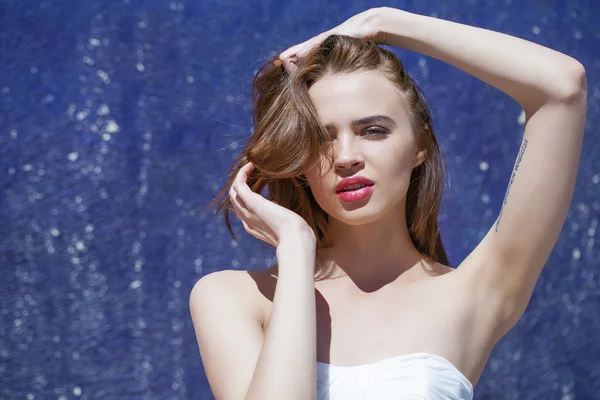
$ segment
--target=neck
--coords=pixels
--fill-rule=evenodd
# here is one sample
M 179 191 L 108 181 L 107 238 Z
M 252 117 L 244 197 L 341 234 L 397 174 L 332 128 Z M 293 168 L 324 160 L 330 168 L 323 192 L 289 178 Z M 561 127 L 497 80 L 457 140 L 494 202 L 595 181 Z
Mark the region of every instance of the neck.
M 318 253 L 322 260 L 333 262 L 332 277 L 348 277 L 358 286 L 371 287 L 385 284 L 394 280 L 403 273 L 421 263 L 426 257 L 417 250 L 410 238 L 407 227 L 404 200 L 394 210 L 369 223 L 357 225 L 350 225 L 330 217 L 328 225 L 328 234 L 332 244 L 326 248 L 319 249 Z

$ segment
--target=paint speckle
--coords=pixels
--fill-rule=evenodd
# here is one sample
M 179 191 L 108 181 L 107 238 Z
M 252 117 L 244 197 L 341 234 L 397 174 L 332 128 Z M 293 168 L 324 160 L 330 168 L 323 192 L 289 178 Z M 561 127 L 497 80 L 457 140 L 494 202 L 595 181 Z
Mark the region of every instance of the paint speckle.
M 106 72 L 102 70 L 98 70 L 97 73 L 97 75 L 101 78 L 103 82 L 108 84 L 109 83 L 111 82 L 109 77 L 107 73 Z
M 139 280 L 135 280 L 131 282 L 129 286 L 132 289 L 136 289 L 142 286 L 142 282 Z
M 108 133 L 114 133 L 119 132 L 120 128 L 118 124 L 113 120 L 109 120 L 106 125 L 106 128 L 105 128 Z
M 526 114 L 524 110 L 522 110 L 519 116 L 517 121 L 519 125 L 524 125 L 526 121 Z
M 106 104 L 102 104 L 99 108 L 98 107 L 97 114 L 101 116 L 105 116 L 109 114 L 110 113 L 110 109 L 109 108 Z

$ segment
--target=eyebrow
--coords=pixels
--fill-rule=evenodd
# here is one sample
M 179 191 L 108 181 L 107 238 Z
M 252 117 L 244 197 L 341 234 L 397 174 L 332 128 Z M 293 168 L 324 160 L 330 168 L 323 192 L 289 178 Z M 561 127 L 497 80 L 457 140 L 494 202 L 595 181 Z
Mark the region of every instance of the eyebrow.
M 357 126 L 375 123 L 389 123 L 393 129 L 396 125 L 395 121 L 391 117 L 384 115 L 373 115 L 375 116 L 370 116 L 356 120 L 352 121 L 351 124 L 353 126 Z M 326 130 L 334 129 L 335 125 L 333 123 L 329 123 L 325 125 Z

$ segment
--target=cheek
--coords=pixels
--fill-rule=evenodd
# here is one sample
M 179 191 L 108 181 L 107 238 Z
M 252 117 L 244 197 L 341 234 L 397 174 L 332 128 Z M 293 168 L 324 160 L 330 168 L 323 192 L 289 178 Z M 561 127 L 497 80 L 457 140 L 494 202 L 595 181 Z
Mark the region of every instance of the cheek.
M 382 165 L 386 165 L 385 169 L 382 170 L 389 174 L 393 174 L 397 176 L 406 172 L 410 172 L 411 168 L 412 160 L 406 152 L 400 150 L 395 152 L 388 157 L 382 158 L 380 161 Z
M 330 171 L 329 173 L 325 170 L 325 166 L 322 161 L 318 161 L 306 170 L 305 175 L 307 181 L 315 197 L 321 193 L 325 193 L 328 189 L 330 185 L 335 185 L 335 179 L 334 173 Z
M 328 193 L 334 189 L 330 189 L 330 185 L 327 182 L 327 176 L 323 178 L 314 178 L 309 179 L 309 183 L 311 191 L 317 202 L 323 207 L 323 202 L 328 202 Z
M 412 160 L 407 152 L 400 150 L 394 152 L 390 152 L 389 156 L 383 157 L 378 160 L 377 178 L 378 178 L 384 191 L 395 197 L 405 190 L 408 186 L 412 172 Z
M 414 163 L 414 159 L 412 143 L 405 141 L 401 143 L 395 143 L 387 148 L 385 152 L 380 152 L 372 157 L 373 162 L 375 162 L 377 166 L 377 170 L 386 173 L 402 174 L 408 171 L 410 173 L 412 169 L 412 164 Z
M 323 177 L 319 176 L 315 173 L 307 172 L 306 177 L 313 196 L 318 205 L 324 210 L 329 213 L 331 213 L 333 207 L 335 207 L 336 195 L 334 190 L 335 184 L 335 177 L 328 174 Z

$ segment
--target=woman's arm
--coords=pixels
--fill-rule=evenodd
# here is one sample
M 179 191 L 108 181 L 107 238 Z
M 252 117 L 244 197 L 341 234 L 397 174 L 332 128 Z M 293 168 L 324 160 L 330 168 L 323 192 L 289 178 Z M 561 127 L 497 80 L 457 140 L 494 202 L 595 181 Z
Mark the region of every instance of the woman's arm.
M 576 60 L 566 55 L 546 47 L 510 35 L 432 17 L 410 13 L 395 8 L 381 7 L 379 12 L 376 24 L 382 32 L 380 36 L 385 44 L 407 49 L 421 53 L 448 63 L 472 75 L 502 91 L 519 103 L 526 112 L 527 117 L 531 117 L 547 101 L 564 100 L 573 96 L 579 96 L 586 90 L 584 67 Z
M 223 400 L 264 400 L 287 399 L 308 400 L 316 398 L 316 320 L 314 279 L 315 243 L 305 235 L 293 233 L 283 239 L 277 248 L 278 276 L 269 321 L 263 326 L 261 305 L 254 299 L 255 283 L 246 278 L 236 278 L 238 271 L 221 271 L 206 275 L 196 283 L 190 296 L 190 310 L 205 372 L 215 399 Z
M 316 305 L 314 279 L 314 271 L 316 253 L 313 239 L 305 240 L 305 235 L 285 238 L 277 248 L 278 276 L 270 317 L 264 333 L 264 342 L 257 361 L 256 368 L 245 399 L 301 399 L 311 400 L 316 398 Z
M 553 248 L 564 223 L 571 202 L 576 180 L 585 123 L 587 94 L 585 70 L 581 64 L 573 58 L 537 44 L 508 35 L 435 18 L 413 14 L 390 8 L 380 8 L 377 24 L 385 43 L 425 54 L 453 65 L 506 93 L 520 104 L 526 113 L 526 124 L 522 144 L 517 156 L 498 218 L 483 240 L 459 268 L 472 278 L 478 297 L 486 310 L 498 310 L 498 333 L 506 332 L 519 319 L 528 303 L 537 279 Z

